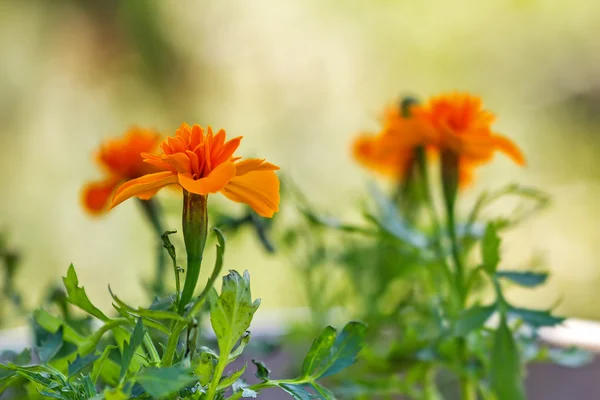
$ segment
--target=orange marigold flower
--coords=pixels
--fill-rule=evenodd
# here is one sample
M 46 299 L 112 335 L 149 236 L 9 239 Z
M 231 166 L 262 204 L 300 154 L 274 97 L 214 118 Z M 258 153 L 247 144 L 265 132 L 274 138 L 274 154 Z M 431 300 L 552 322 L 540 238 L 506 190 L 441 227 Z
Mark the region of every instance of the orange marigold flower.
M 104 171 L 105 179 L 88 183 L 82 190 L 82 200 L 84 208 L 91 214 L 98 215 L 107 211 L 111 196 L 119 185 L 127 181 L 156 171 L 155 167 L 143 162 L 141 152 L 152 152 L 156 150 L 160 141 L 160 135 L 156 132 L 135 127 L 129 130 L 123 137 L 110 139 L 101 146 L 96 156 L 96 161 Z M 146 200 L 155 193 L 141 193 L 137 196 Z
M 418 146 L 430 143 L 433 139 L 433 132 L 420 121 L 410 116 L 402 115 L 400 107 L 387 107 L 383 120 L 381 133 L 375 134 L 362 134 L 353 142 L 353 154 L 356 160 L 365 167 L 386 176 L 401 180 L 409 172 L 415 158 L 415 150 Z M 407 111 L 411 112 L 417 105 L 411 105 Z
M 226 141 L 226 131 L 220 130 L 214 135 L 211 127 L 207 127 L 207 133 L 198 125 L 190 126 L 184 123 L 176 130 L 175 137 L 169 137 L 161 143 L 162 155 L 147 153 L 141 154 L 145 162 L 161 171 L 130 180 L 119 187 L 113 198 L 111 208 L 131 197 L 150 192 L 154 193 L 167 185 L 178 184 L 188 192 L 204 196 L 213 193 L 220 192 L 232 201 L 249 204 L 260 216 L 271 217 L 279 208 L 279 181 L 274 171 L 280 168 L 262 159 L 244 159 L 232 156 L 239 146 L 242 136 Z
M 458 158 L 458 167 L 460 178 L 460 184 L 465 185 L 471 181 L 474 167 L 490 161 L 494 154 L 498 150 L 504 153 L 516 163 L 521 166 L 525 164 L 525 159 L 519 148 L 509 139 L 492 131 L 491 126 L 494 121 L 495 117 L 492 113 L 482 108 L 481 98 L 465 93 L 452 93 L 431 98 L 426 105 L 416 107 L 413 111 L 414 118 L 427 125 L 435 134 L 434 147 L 441 152 L 449 152 L 455 154 Z

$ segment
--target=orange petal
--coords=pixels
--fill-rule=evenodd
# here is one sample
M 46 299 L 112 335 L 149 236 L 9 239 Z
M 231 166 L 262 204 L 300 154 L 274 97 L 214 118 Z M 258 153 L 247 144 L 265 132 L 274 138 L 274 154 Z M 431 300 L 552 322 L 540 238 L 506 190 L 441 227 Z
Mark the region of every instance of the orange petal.
M 203 143 L 204 139 L 204 133 L 203 128 L 198 125 L 194 125 L 192 128 L 191 133 L 191 137 L 189 145 L 189 148 L 193 150 L 200 144 Z
M 172 184 L 177 183 L 177 175 L 176 175 L 170 171 L 156 173 L 145 175 L 139 178 L 128 181 L 121 185 L 114 194 L 112 201 L 111 208 L 113 208 L 130 197 L 143 195 L 152 190 L 157 191 L 163 187 Z
M 120 181 L 116 179 L 110 179 L 102 181 L 90 183 L 84 187 L 82 194 L 82 202 L 85 208 L 90 214 L 97 215 L 101 214 L 106 211 L 107 211 L 111 196 Z
M 236 202 L 248 204 L 256 213 L 264 217 L 272 217 L 275 212 L 279 211 L 279 206 L 280 196 L 279 191 L 280 183 L 274 171 L 270 170 L 260 170 L 249 172 L 244 175 L 234 177 L 221 191 L 222 194 L 231 200 Z
M 235 175 L 236 171 L 236 167 L 231 163 L 223 163 L 213 170 L 212 170 L 208 176 L 197 180 L 194 180 L 190 174 L 178 174 L 179 183 L 183 188 L 189 192 L 201 195 L 205 195 L 211 193 L 215 193 L 224 188 Z
M 232 139 L 223 144 L 222 149 L 219 155 L 212 161 L 216 164 L 218 164 L 229 160 L 239 146 L 242 138 L 242 136 L 239 136 Z
M 235 164 L 236 168 L 236 176 L 241 176 L 253 171 L 271 171 L 280 169 L 275 165 L 265 161 L 264 159 L 246 159 L 241 161 L 240 161 Z
M 142 158 L 143 156 L 143 161 L 149 164 L 153 165 L 162 170 L 173 170 L 173 168 L 169 165 L 163 161 L 161 157 L 153 154 L 147 153 L 141 153 Z
M 178 152 L 171 155 L 166 155 L 162 156 L 161 160 L 170 165 L 172 170 L 174 170 L 178 173 L 186 174 L 191 172 L 191 162 L 189 158 L 186 153 L 182 152 Z
M 510 158 L 517 164 L 520 166 L 525 166 L 526 162 L 524 155 L 514 142 L 504 136 L 494 135 L 493 137 L 496 147 Z

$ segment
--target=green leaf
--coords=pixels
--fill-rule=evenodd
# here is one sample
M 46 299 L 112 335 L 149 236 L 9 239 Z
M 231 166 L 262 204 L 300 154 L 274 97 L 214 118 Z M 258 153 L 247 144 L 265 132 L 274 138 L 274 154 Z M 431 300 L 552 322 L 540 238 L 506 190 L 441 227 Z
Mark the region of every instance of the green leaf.
M 61 325 L 56 332 L 48 336 L 45 341 L 41 343 L 41 345 L 36 347 L 37 352 L 41 363 L 46 363 L 52 359 L 58 352 L 62 346 L 63 342 L 63 328 Z
M 541 327 L 550 326 L 554 326 L 562 323 L 566 319 L 563 317 L 558 317 L 551 315 L 551 310 L 533 310 L 524 308 L 512 307 L 512 305 L 509 309 L 509 315 L 520 318 L 527 323 L 532 326 L 537 328 Z
M 533 272 L 509 271 L 500 271 L 496 272 L 496 277 L 507 279 L 521 286 L 526 287 L 532 288 L 541 285 L 547 281 L 548 275 L 547 273 Z
M 27 348 L 25 348 L 22 352 L 15 356 L 15 357 L 12 362 L 17 365 L 22 366 L 30 364 L 32 360 L 31 349 Z
M 67 291 L 67 300 L 72 304 L 103 321 L 109 320 L 109 318 L 101 311 L 92 304 L 88 298 L 83 287 L 78 287 L 78 278 L 72 263 L 68 270 L 66 277 L 63 277 L 63 282 Z
M 357 355 L 363 346 L 366 332 L 366 326 L 359 322 L 351 322 L 347 324 L 339 335 L 335 337 L 336 330 L 331 327 L 327 327 L 317 339 L 316 338 L 303 363 L 303 371 L 302 376 L 305 378 L 310 377 L 314 379 L 331 375 L 336 373 L 354 363 Z
M 222 378 L 218 385 L 217 390 L 222 390 L 227 388 L 232 385 L 242 376 L 245 371 L 247 367 L 247 364 L 244 364 L 244 365 L 241 369 L 226 377 Z
M 316 383 L 293 384 L 289 383 L 282 383 L 277 386 L 297 400 L 336 400 L 332 393 L 320 385 Z
M 81 371 L 89 365 L 93 363 L 100 358 L 99 354 L 97 355 L 92 353 L 81 357 L 77 354 L 76 358 L 73 362 L 68 364 L 68 376 L 71 377 L 75 375 Z
M 522 379 L 522 368 L 517 347 L 512 333 L 508 325 L 504 316 L 502 316 L 499 326 L 494 335 L 494 341 L 491 358 L 490 383 L 492 389 L 499 400 L 526 400 Z
M 132 359 L 137 349 L 141 344 L 143 340 L 145 334 L 145 330 L 141 319 L 138 319 L 133 332 L 130 338 L 128 346 L 124 349 L 121 364 L 120 376 L 119 379 L 123 380 L 126 374 Z
M 231 270 L 228 275 L 223 278 L 223 283 L 220 297 L 214 288 L 210 291 L 208 297 L 210 305 L 210 317 L 212 326 L 217 338 L 218 345 L 221 353 L 220 357 L 228 357 L 237 341 L 241 338 L 249 327 L 254 314 L 260 305 L 259 298 L 252 303 L 250 287 L 250 277 L 246 270 L 242 278 L 236 271 Z
M 206 347 L 201 347 L 199 356 L 194 358 L 194 374 L 199 378 L 199 382 L 204 386 L 208 385 L 211 381 L 214 373 L 214 369 L 217 364 L 218 360 L 218 356 L 210 349 Z
M 465 336 L 472 331 L 481 328 L 494 312 L 496 308 L 496 304 L 490 304 L 492 305 L 482 306 L 477 305 L 463 311 L 458 319 L 454 328 L 454 335 L 460 337 Z
M 501 241 L 497 234 L 494 224 L 489 223 L 486 228 L 486 229 L 481 245 L 482 260 L 484 269 L 489 273 L 492 274 L 496 271 L 500 260 L 500 255 L 499 250 Z
M 229 362 L 233 362 L 236 359 L 242 354 L 244 349 L 250 341 L 251 335 L 250 331 L 246 331 L 244 335 L 241 339 L 240 342 L 233 352 L 232 351 L 229 357 Z
M 94 363 L 90 376 L 93 383 L 95 384 L 101 372 L 105 362 L 109 356 L 112 351 L 118 349 L 119 347 L 115 345 L 110 345 L 105 347 L 103 351 L 99 357 Z
M 144 389 L 148 394 L 154 398 L 159 398 L 171 395 L 188 386 L 197 382 L 197 378 L 192 374 L 192 370 L 181 366 L 173 366 L 165 368 L 145 368 L 137 375 L 135 379 Z
M 262 361 L 257 361 L 259 360 L 252 359 L 252 363 L 256 366 L 257 372 L 256 370 L 255 376 L 259 379 L 265 381 L 270 379 L 270 375 L 271 371 L 270 370 Z
M 336 329 L 331 326 L 327 326 L 323 331 L 313 342 L 304 360 L 302 368 L 302 376 L 308 377 L 309 376 L 316 373 L 323 361 L 329 356 L 330 350 L 334 343 L 337 335 Z
M 160 319 L 173 320 L 182 322 L 186 322 L 185 318 L 178 314 L 174 312 L 161 310 L 141 308 L 136 309 L 128 305 L 121 300 L 114 294 L 109 285 L 109 292 L 111 296 L 117 305 L 128 313 L 136 316 L 154 319 L 155 320 Z M 152 322 L 158 324 L 157 320 Z

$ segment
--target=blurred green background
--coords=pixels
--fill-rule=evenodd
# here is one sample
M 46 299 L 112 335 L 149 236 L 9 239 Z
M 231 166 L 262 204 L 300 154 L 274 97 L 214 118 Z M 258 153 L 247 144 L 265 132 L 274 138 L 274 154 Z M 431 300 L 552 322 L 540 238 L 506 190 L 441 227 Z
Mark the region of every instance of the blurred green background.
M 0 230 L 8 234 L 9 243 L 22 251 L 24 264 L 17 283 L 27 294 L 27 305 L 35 306 L 47 284 L 57 283 L 72 261 L 92 301 L 107 311 L 110 307 L 107 284 L 127 302 L 144 301 L 140 277 L 151 277 L 153 266 L 152 235 L 134 202 L 126 203 L 101 219 L 89 218 L 80 207 L 80 189 L 85 182 L 101 176 L 91 157 L 103 139 L 118 135 L 134 124 L 171 134 L 182 121 L 226 129 L 231 136 L 244 135 L 240 155 L 265 157 L 278 165 L 322 208 L 344 216 L 363 194 L 370 175 L 352 162 L 349 145 L 358 131 L 377 129 L 377 117 L 384 106 L 402 94 L 425 96 L 456 89 L 481 94 L 487 107 L 498 115 L 496 129 L 520 143 L 528 158 L 528 166 L 522 171 L 500 155 L 493 164 L 478 171 L 477 185 L 466 192 L 465 210 L 479 191 L 514 181 L 541 187 L 554 199 L 550 209 L 505 238 L 503 266 L 516 268 L 534 256 L 541 258 L 552 276 L 547 286 L 531 294 L 511 293 L 524 303 L 547 307 L 559 303 L 558 312 L 585 318 L 600 318 L 599 296 L 600 216 L 600 173 L 596 163 L 600 145 L 600 1 L 580 0 L 570 3 L 554 0 L 419 1 L 297 0 L 210 1 L 90 0 L 1 0 L 0 9 Z M 249 235 L 230 241 L 225 267 L 251 271 L 255 297 L 262 297 L 265 309 L 305 305 L 294 270 L 284 259 L 266 255 Z M 167 191 L 159 195 L 172 209 L 169 227 L 178 229 L 179 197 Z

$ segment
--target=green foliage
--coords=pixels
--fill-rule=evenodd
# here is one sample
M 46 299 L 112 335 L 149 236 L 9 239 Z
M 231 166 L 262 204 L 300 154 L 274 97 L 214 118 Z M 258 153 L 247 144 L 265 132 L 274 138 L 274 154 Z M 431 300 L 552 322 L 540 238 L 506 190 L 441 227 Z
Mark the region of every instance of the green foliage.
M 482 260 L 484 269 L 489 273 L 492 274 L 496 271 L 500 260 L 500 238 L 498 237 L 496 229 L 493 224 L 488 224 L 481 244 L 482 250 Z
M 500 278 L 506 279 L 520 286 L 531 288 L 536 287 L 545 283 L 548 277 L 548 273 L 543 273 L 527 271 L 523 272 L 519 271 L 496 271 L 496 276 Z
M 505 318 L 502 317 L 498 328 L 494 334 L 493 346 L 491 358 L 490 383 L 493 390 L 499 400 L 521 400 L 526 398 L 522 380 L 522 370 L 519 352 L 512 333 Z
M 187 386 L 192 384 L 198 380 L 194 375 L 192 369 L 177 366 L 162 368 L 144 368 L 134 379 L 144 388 L 145 392 L 154 398 L 161 398 L 176 393 Z

